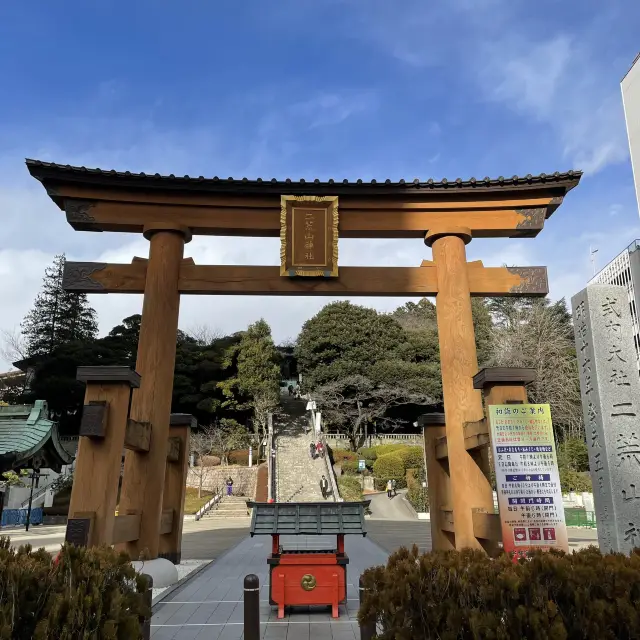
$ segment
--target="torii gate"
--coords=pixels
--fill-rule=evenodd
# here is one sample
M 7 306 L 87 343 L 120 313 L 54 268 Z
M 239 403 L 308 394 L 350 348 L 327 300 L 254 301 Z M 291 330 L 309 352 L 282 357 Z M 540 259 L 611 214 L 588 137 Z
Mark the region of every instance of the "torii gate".
M 134 559 L 145 549 L 149 557 L 179 557 L 179 539 L 163 519 L 163 499 L 180 294 L 214 294 L 346 296 L 435 296 L 440 347 L 450 489 L 451 547 L 487 548 L 490 542 L 474 523 L 474 512 L 494 513 L 488 457 L 469 453 L 463 426 L 483 419 L 482 399 L 472 380 L 478 370 L 471 311 L 471 296 L 545 296 L 548 292 L 546 267 L 484 267 L 481 262 L 467 262 L 465 246 L 474 238 L 533 238 L 542 230 L 545 220 L 558 208 L 567 192 L 579 183 L 581 172 L 493 179 L 413 182 L 314 181 L 226 179 L 107 171 L 27 160 L 28 171 L 39 180 L 75 230 L 140 233 L 150 241 L 149 259 L 132 258 L 132 264 L 66 263 L 65 288 L 84 293 L 145 293 L 136 369 L 140 379 L 125 378 L 124 383 L 134 387 L 130 414 L 119 419 L 152 430 L 146 448 L 128 447 L 120 503 L 121 518 L 130 518 L 127 533 L 100 537 L 122 545 Z M 282 237 L 281 267 L 198 265 L 183 257 L 184 245 L 194 235 Z M 424 260 L 419 267 L 339 267 L 337 263 L 337 235 L 346 238 L 421 238 L 433 250 L 433 261 Z M 82 490 L 89 504 L 99 499 L 85 495 L 107 475 L 93 457 L 92 470 L 76 476 L 69 518 L 82 511 L 73 502 Z M 116 446 L 110 457 L 121 455 Z

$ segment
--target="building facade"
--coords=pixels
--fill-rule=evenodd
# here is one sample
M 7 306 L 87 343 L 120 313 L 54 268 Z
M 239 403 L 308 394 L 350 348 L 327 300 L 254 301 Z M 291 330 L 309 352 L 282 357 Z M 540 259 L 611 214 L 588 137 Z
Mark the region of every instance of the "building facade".
M 626 287 L 634 335 L 634 343 L 638 368 L 640 372 L 640 325 L 638 313 L 640 305 L 640 252 L 640 240 L 635 240 L 620 254 L 591 279 L 589 284 L 608 284 Z
M 631 68 L 621 82 L 622 97 L 629 143 L 631 160 L 634 178 L 637 200 L 640 207 L 640 54 L 638 54 Z

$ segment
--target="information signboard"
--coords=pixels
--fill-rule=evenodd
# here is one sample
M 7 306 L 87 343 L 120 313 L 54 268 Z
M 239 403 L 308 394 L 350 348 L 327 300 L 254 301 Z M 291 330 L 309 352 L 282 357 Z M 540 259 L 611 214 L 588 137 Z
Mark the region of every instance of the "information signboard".
M 366 461 L 363 459 L 359 459 L 358 463 L 358 467 L 359 471 L 364 471 L 366 467 Z
M 550 409 L 549 404 L 524 404 L 520 405 L 489 405 L 490 424 L 503 543 L 505 551 L 521 556 L 533 549 L 555 549 L 568 551 L 568 540 Z

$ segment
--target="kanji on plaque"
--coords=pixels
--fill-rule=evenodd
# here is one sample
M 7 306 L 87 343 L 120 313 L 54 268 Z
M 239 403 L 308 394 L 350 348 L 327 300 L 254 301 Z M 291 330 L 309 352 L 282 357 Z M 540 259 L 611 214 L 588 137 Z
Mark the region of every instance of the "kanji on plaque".
M 568 551 L 568 540 L 551 417 L 549 405 L 536 404 L 520 405 L 492 405 L 488 406 L 504 550 L 519 558 L 531 549 L 556 549 Z

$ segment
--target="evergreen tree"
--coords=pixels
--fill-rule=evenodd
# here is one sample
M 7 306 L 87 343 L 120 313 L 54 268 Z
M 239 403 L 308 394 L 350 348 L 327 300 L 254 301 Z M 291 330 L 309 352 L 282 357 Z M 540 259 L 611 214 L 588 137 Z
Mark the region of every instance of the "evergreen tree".
M 262 436 L 266 433 L 268 414 L 279 405 L 280 383 L 280 356 L 273 341 L 270 328 L 266 320 L 262 319 L 250 325 L 242 335 L 239 344 L 231 347 L 227 355 L 227 363 L 230 367 L 236 361 L 238 375 L 218 383 L 218 387 L 222 390 L 226 400 L 222 405 L 240 410 L 250 408 L 253 413 L 255 429 Z
M 39 356 L 49 354 L 58 346 L 73 341 L 88 341 L 96 338 L 97 334 L 96 311 L 89 305 L 86 294 L 64 291 L 63 286 L 63 275 L 65 260 L 65 254 L 55 256 L 53 265 L 46 268 L 42 288 L 29 312 L 22 323 L 22 331 L 26 344 L 27 357 Z

